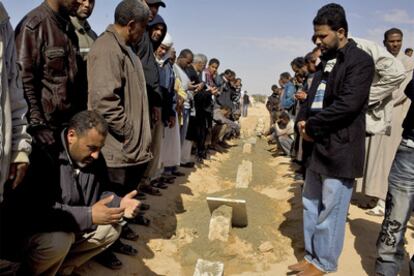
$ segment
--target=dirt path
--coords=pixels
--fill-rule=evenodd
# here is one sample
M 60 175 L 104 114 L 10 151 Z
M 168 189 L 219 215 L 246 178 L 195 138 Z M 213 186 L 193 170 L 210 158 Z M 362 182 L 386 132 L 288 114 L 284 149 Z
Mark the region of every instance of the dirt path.
M 193 275 L 195 264 L 198 258 L 224 263 L 225 275 L 286 275 L 288 266 L 304 255 L 302 236 L 302 209 L 300 199 L 300 187 L 303 182 L 294 180 L 293 168 L 288 158 L 272 156 L 271 149 L 263 139 L 258 139 L 251 154 L 243 153 L 242 147 L 247 138 L 254 136 L 257 122 L 260 118 L 268 125 L 268 116 L 263 104 L 259 104 L 249 110 L 249 117 L 241 119 L 244 138 L 235 142 L 235 146 L 226 153 L 215 155 L 201 167 L 194 169 L 182 169 L 188 176 L 180 178 L 164 192 L 162 197 L 149 197 L 146 202 L 152 205 L 146 216 L 152 220 L 151 227 L 132 226 L 140 235 L 138 242 L 128 242 L 138 248 L 140 254 L 136 257 L 118 255 L 125 266 L 119 271 L 111 271 L 93 262 L 89 262 L 78 271 L 83 275 L 166 275 L 170 276 Z M 364 211 L 352 205 L 349 212 L 344 249 L 339 266 L 339 271 L 331 275 L 373 275 L 373 268 L 375 260 L 375 244 L 382 218 L 366 216 Z M 219 196 L 243 199 L 247 200 L 247 208 L 249 224 L 247 228 L 232 228 L 228 242 L 211 242 L 207 239 L 210 215 L 206 201 L 206 196 Z M 237 169 L 242 160 L 253 161 L 253 177 L 248 189 L 235 189 Z M 413 230 L 409 229 L 407 235 L 407 249 L 412 252 L 413 244 Z M 258 249 L 264 242 L 271 245 L 266 251 Z M 401 275 L 409 275 L 406 268 Z

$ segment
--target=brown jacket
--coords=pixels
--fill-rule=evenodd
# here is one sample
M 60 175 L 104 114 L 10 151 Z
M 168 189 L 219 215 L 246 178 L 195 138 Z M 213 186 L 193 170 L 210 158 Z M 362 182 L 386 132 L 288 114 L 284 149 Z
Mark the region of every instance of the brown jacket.
M 87 69 L 88 75 L 88 108 L 96 111 L 103 115 L 109 125 L 109 132 L 105 146 L 102 151 L 108 166 L 115 168 L 131 166 L 148 162 L 152 157 L 150 150 L 151 136 L 148 102 L 145 79 L 141 62 L 131 49 L 118 34 L 113 25 L 109 25 L 107 29 L 94 43 L 88 55 Z
M 77 106 L 79 105 L 74 84 L 76 75 L 78 70 L 77 66 L 76 57 L 78 50 L 78 46 L 77 38 L 69 17 L 65 18 L 61 15 L 56 14 L 45 2 L 26 15 L 16 28 L 16 43 L 18 58 L 18 64 L 20 65 L 24 91 L 29 108 L 28 116 L 29 126 L 32 129 L 36 127 L 44 127 L 52 129 L 58 134 L 62 128 L 66 125 L 69 120 L 78 110 Z

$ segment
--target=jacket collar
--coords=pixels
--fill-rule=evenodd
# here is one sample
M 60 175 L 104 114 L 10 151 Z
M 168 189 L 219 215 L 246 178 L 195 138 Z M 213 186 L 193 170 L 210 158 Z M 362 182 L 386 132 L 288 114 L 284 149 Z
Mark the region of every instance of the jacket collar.
M 66 139 L 67 129 L 66 127 L 61 133 L 60 137 L 61 139 L 62 150 L 60 151 L 59 156 L 59 160 L 69 164 L 72 166 L 70 167 L 74 167 L 74 164 L 70 156 L 68 147 Z
M 131 60 L 134 64 L 134 66 L 138 66 L 135 64 L 136 60 L 136 56 L 133 52 L 131 47 L 130 46 L 126 44 L 125 40 L 119 35 L 114 26 L 114 24 L 110 24 L 105 31 L 113 35 L 119 45 L 124 52 L 129 56 Z
M 75 29 L 76 30 L 81 34 L 85 34 L 89 32 L 91 30 L 91 26 L 89 24 L 87 20 L 81 21 L 76 17 L 72 16 L 70 18 L 73 25 Z

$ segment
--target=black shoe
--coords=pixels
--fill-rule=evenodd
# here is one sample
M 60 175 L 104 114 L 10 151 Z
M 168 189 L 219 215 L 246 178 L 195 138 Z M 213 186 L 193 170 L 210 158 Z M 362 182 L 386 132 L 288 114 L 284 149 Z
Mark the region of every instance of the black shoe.
M 194 162 L 187 162 L 189 163 L 181 164 L 180 165 L 181 167 L 190 168 L 194 168 L 195 164 Z
M 139 236 L 139 235 L 132 230 L 128 225 L 126 225 L 122 227 L 121 233 L 120 237 L 125 239 L 127 240 L 134 241 L 138 240 Z
M 104 266 L 110 269 L 114 270 L 118 270 L 122 268 L 123 264 L 111 250 L 106 250 L 101 253 L 95 256 L 94 259 L 95 261 Z
M 130 245 L 123 243 L 118 239 L 110 248 L 112 251 L 118 253 L 130 256 L 134 256 L 138 255 L 138 251 L 133 247 Z
M 179 171 L 176 171 L 172 172 L 172 175 L 179 177 L 185 176 L 185 173 L 183 173 Z
M 131 219 L 127 219 L 128 222 L 134 224 L 146 226 L 149 226 L 151 222 L 150 219 L 147 218 L 142 215 L 137 215 L 136 217 Z

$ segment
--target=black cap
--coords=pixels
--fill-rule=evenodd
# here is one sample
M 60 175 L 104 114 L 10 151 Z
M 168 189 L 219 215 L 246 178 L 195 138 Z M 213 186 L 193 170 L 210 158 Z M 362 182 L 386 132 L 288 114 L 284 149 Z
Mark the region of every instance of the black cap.
M 162 0 L 146 0 L 146 2 L 148 5 L 152 5 L 157 4 L 160 6 L 164 7 L 165 9 L 166 5 Z

